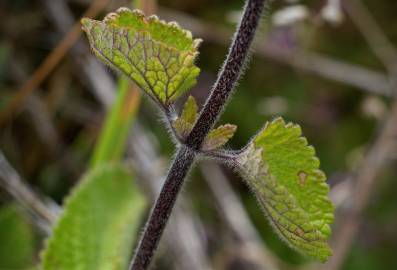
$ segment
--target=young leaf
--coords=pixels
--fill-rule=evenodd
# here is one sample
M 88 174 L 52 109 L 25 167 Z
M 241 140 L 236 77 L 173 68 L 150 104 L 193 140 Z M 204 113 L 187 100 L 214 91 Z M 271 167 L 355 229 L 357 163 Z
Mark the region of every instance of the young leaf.
M 230 138 L 232 138 L 237 128 L 237 126 L 230 124 L 226 124 L 220 126 L 215 129 L 211 130 L 208 134 L 203 143 L 202 150 L 207 151 L 214 150 L 221 147 L 228 142 Z
M 167 106 L 185 91 L 193 86 L 199 73 L 199 69 L 193 64 L 198 53 L 197 49 L 200 39 L 193 39 L 190 32 L 182 29 L 174 22 L 167 23 L 160 20 L 155 16 L 145 17 L 141 11 L 137 10 L 132 11 L 126 8 L 120 8 L 114 13 L 108 14 L 102 22 L 85 18 L 82 21 L 83 29 L 87 34 L 91 47 L 98 58 L 110 66 L 123 72 L 138 84 L 149 96 L 162 105 Z
M 115 269 L 126 269 L 131 252 L 134 236 L 140 224 L 140 218 L 145 206 L 145 201 L 131 180 L 133 176 L 121 165 L 103 165 L 97 167 L 85 176 L 71 195 L 66 201 L 64 211 L 54 229 L 53 234 L 48 241 L 43 257 L 42 268 L 46 270 L 65 270 L 76 269 L 87 270 L 96 269 L 100 270 Z
M 189 96 L 189 97 L 184 105 L 184 106 L 183 110 L 181 114 L 172 124 L 178 135 L 184 138 L 189 134 L 192 129 L 197 117 L 198 106 L 193 96 Z
M 329 190 L 324 173 L 319 170 L 319 161 L 315 156 L 314 148 L 308 145 L 306 139 L 301 136 L 301 130 L 298 125 L 286 124 L 280 117 L 269 123 L 259 132 L 240 156 L 239 161 L 242 173 L 249 186 L 254 192 L 260 204 L 267 215 L 272 225 L 282 238 L 292 247 L 302 253 L 324 261 L 333 253 L 326 242 L 331 232 L 330 225 L 333 221 L 333 206 L 327 196 Z

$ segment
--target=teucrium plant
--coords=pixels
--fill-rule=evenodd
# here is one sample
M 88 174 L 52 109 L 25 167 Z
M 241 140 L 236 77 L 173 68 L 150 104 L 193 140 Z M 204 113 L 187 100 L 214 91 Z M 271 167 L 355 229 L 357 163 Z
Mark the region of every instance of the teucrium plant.
M 92 49 L 98 58 L 111 67 L 122 72 L 137 84 L 158 106 L 164 113 L 176 138 L 178 150 L 161 192 L 152 211 L 131 265 L 131 269 L 146 269 L 150 263 L 181 186 L 196 156 L 215 157 L 238 169 L 241 174 L 256 196 L 268 219 L 280 236 L 293 248 L 302 253 L 324 261 L 332 254 L 327 242 L 333 217 L 333 207 L 327 196 L 329 190 L 324 173 L 319 170 L 319 161 L 315 156 L 314 148 L 308 145 L 298 125 L 285 123 L 283 119 L 279 118 L 265 124 L 264 128 L 242 150 L 228 151 L 222 148 L 233 135 L 236 130 L 236 126 L 228 124 L 214 128 L 215 123 L 227 100 L 241 72 L 263 8 L 264 0 L 248 0 L 239 26 L 225 63 L 216 83 L 202 111 L 198 114 L 198 107 L 194 98 L 189 96 L 180 114 L 175 114 L 174 101 L 195 84 L 199 71 L 194 62 L 198 52 L 199 39 L 193 39 L 190 32 L 182 29 L 175 22 L 167 23 L 154 16 L 146 17 L 138 10 L 133 11 L 123 8 L 107 15 L 103 21 L 87 19 L 82 20 L 83 29 L 86 33 Z

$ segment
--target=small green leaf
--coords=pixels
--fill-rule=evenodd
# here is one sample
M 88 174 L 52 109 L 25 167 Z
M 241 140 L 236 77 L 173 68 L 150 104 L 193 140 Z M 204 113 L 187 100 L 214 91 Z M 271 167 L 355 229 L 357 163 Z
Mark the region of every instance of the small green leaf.
M 189 96 L 185 104 L 181 115 L 181 119 L 182 119 L 186 122 L 192 125 L 195 123 L 197 116 L 198 107 L 196 102 L 193 96 Z
M 102 22 L 85 18 L 82 21 L 83 29 L 87 34 L 91 47 L 98 58 L 110 66 L 123 72 L 133 80 L 150 96 L 156 101 L 166 106 L 195 84 L 200 70 L 193 64 L 198 53 L 197 48 L 201 40 L 192 38 L 191 32 L 182 29 L 174 22 L 167 23 L 154 16 L 146 18 L 141 11 L 137 10 L 132 11 L 126 8 L 120 8 L 114 13 L 108 14 Z
M 326 241 L 331 233 L 330 225 L 333 221 L 333 206 L 328 197 L 329 188 L 325 181 L 325 175 L 319 168 L 319 160 L 315 156 L 314 147 L 308 146 L 306 138 L 302 137 L 300 127 L 291 123 L 287 124 L 280 117 L 269 123 L 259 132 L 240 156 L 239 161 L 243 175 L 248 184 L 254 192 L 260 204 L 267 215 L 271 223 L 280 236 L 292 247 L 302 253 L 318 259 L 325 262 L 332 252 Z
M 203 143 L 202 150 L 205 151 L 209 151 L 214 150 L 221 147 L 226 144 L 229 140 L 231 138 L 232 138 L 238 126 L 230 124 L 226 124 L 220 126 L 215 129 L 211 130 L 208 134 Z
M 126 269 L 133 242 L 140 224 L 140 218 L 145 207 L 145 200 L 133 183 L 131 175 L 122 165 L 100 165 L 84 177 L 66 201 L 63 213 L 55 227 L 44 252 L 42 266 L 44 270 L 69 270 L 73 269 L 90 270 Z
M 184 107 L 180 117 L 177 118 L 172 124 L 178 135 L 184 138 L 189 134 L 192 129 L 197 117 L 198 106 L 193 96 L 189 96 L 189 97 L 184 105 Z

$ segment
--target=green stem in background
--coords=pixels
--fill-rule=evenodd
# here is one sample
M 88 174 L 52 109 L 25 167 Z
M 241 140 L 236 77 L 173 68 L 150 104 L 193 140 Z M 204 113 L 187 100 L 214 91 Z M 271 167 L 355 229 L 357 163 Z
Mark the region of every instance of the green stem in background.
M 147 221 L 143 235 L 140 241 L 130 267 L 131 270 L 144 270 L 148 268 L 152 260 L 153 256 L 168 220 L 179 192 L 199 150 L 203 141 L 215 123 L 223 109 L 242 71 L 247 58 L 248 52 L 253 39 L 264 8 L 265 0 L 248 0 L 245 6 L 242 18 L 229 51 L 227 58 L 216 83 L 190 135 L 186 140 L 186 144 L 181 146 L 178 150 L 175 158 L 171 166 L 160 194 L 152 210 L 148 221 Z
M 125 76 L 120 76 L 118 82 L 118 86 L 116 99 L 111 109 L 107 114 L 102 130 L 94 151 L 90 164 L 91 168 L 95 167 L 99 164 L 104 162 L 119 161 L 125 151 L 125 145 L 130 127 L 139 106 L 140 96 L 138 89 L 130 83 L 130 82 Z

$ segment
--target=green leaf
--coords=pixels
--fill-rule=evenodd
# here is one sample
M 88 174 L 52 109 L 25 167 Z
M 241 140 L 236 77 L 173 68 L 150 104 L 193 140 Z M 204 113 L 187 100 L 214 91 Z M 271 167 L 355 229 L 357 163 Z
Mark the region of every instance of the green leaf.
M 21 269 L 29 267 L 33 265 L 34 252 L 35 244 L 33 231 L 30 222 L 23 215 L 16 205 L 12 204 L 2 205 L 0 212 L 0 243 L 1 241 L 0 250 L 0 269 Z
M 91 162 L 91 168 L 93 168 L 99 164 L 106 162 L 119 161 L 125 151 L 126 142 L 131 125 L 139 106 L 140 98 L 140 94 L 136 86 L 131 84 L 125 76 L 120 76 L 118 83 L 118 88 L 116 100 L 107 114 L 99 139 L 95 147 Z
M 229 140 L 231 138 L 232 138 L 238 126 L 230 124 L 226 124 L 220 126 L 215 129 L 211 130 L 208 134 L 203 143 L 202 150 L 207 151 L 213 150 L 221 147 L 226 144 Z
M 197 116 L 198 107 L 196 102 L 193 96 L 189 96 L 185 104 L 180 118 L 184 121 L 192 125 L 195 123 Z
M 271 223 L 280 236 L 292 247 L 302 253 L 318 259 L 325 262 L 332 252 L 327 242 L 331 232 L 330 225 L 333 221 L 333 206 L 328 197 L 329 188 L 325 181 L 325 175 L 319 168 L 319 160 L 315 156 L 315 151 L 312 146 L 308 146 L 307 141 L 301 134 L 300 126 L 291 123 L 287 124 L 280 117 L 269 123 L 259 132 L 240 156 L 239 161 L 242 173 L 249 186 L 253 191 Z
M 140 224 L 140 218 L 145 207 L 145 200 L 133 184 L 131 175 L 122 165 L 101 165 L 84 176 L 84 177 L 66 201 L 63 213 L 53 231 L 42 257 L 42 265 L 44 270 L 69 270 L 73 269 L 90 270 L 126 269 L 133 242 Z
M 91 47 L 98 58 L 110 66 L 123 72 L 133 80 L 150 96 L 157 102 L 166 106 L 195 84 L 200 70 L 193 64 L 198 53 L 197 49 L 200 39 L 193 39 L 190 32 L 182 29 L 174 22 L 167 23 L 154 16 L 146 18 L 141 11 L 137 10 L 132 11 L 126 8 L 120 8 L 114 13 L 108 14 L 103 21 L 99 21 L 88 19 L 82 19 L 83 29 L 87 34 Z
M 178 135 L 184 138 L 189 134 L 192 129 L 197 117 L 198 106 L 193 96 L 189 96 L 185 104 L 182 112 L 180 117 L 177 118 L 172 124 Z

